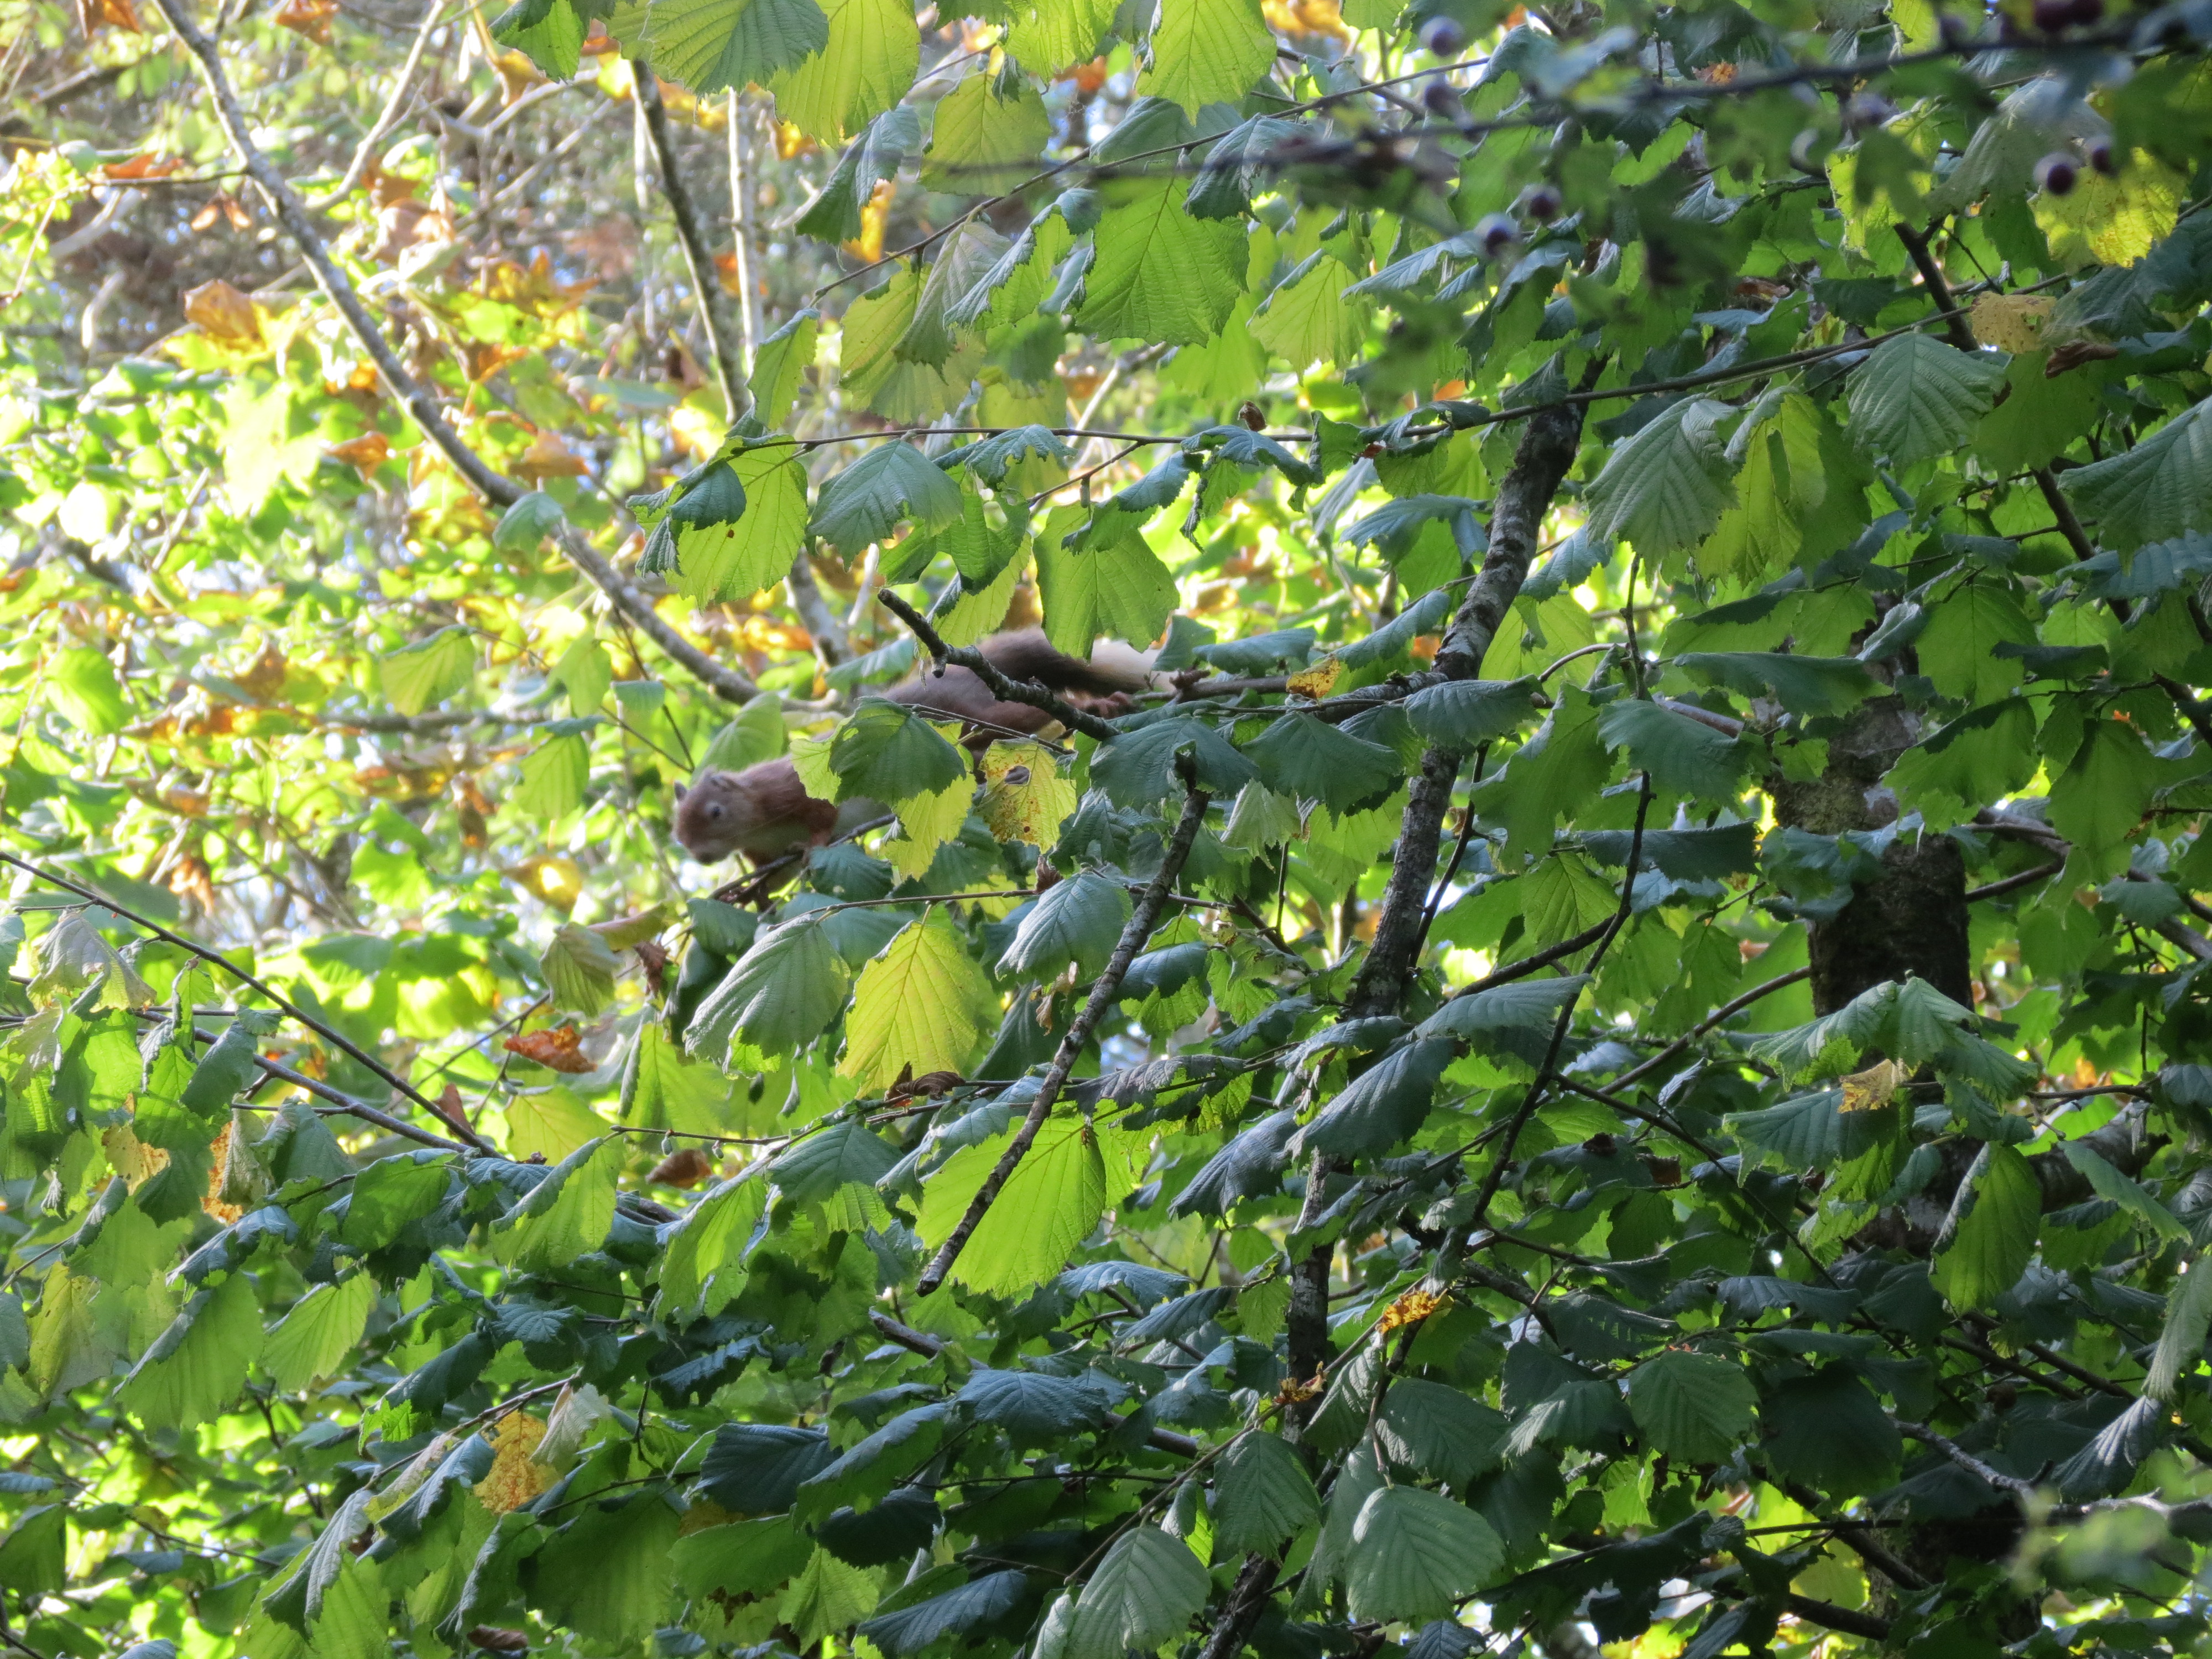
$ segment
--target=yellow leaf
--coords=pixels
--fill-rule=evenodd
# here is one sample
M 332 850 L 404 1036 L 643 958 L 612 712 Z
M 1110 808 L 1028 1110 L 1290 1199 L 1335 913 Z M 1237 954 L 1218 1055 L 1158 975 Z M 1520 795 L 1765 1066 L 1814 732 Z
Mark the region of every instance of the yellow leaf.
M 898 805 L 901 834 L 878 848 L 902 879 L 916 879 L 927 872 L 939 847 L 957 836 L 966 817 L 974 790 L 972 781 L 963 774 L 939 792 L 915 796 Z
M 938 1071 L 961 1073 L 981 1035 L 996 1025 L 999 1012 L 988 981 L 951 919 L 934 909 L 922 921 L 908 925 L 860 974 L 847 1023 L 847 1049 L 838 1070 L 866 1091 L 885 1090 L 906 1071 L 917 1077 Z
M 1886 1105 L 1908 1077 L 1905 1070 L 1893 1060 L 1885 1060 L 1862 1072 L 1841 1078 L 1844 1094 L 1842 1110 L 1848 1113 L 1872 1110 Z
M 491 1470 L 473 1489 L 477 1498 L 495 1515 L 504 1514 L 542 1495 L 552 1485 L 553 1474 L 534 1461 L 533 1455 L 547 1431 L 545 1422 L 526 1413 L 514 1412 L 501 1419 L 489 1437 L 495 1454 Z
M 1980 343 L 2017 355 L 2041 350 L 2055 301 L 2047 295 L 2004 295 L 1990 293 L 1979 296 L 1972 305 L 1970 321 L 1974 337 Z
M 2091 263 L 2123 266 L 2140 258 L 2176 225 L 2185 180 L 2144 150 L 2136 149 L 2115 177 L 2081 168 L 2073 188 L 2063 197 L 2039 191 L 2033 199 L 2034 220 L 2047 237 L 2052 254 L 2072 266 Z
M 1292 694 L 1315 699 L 1325 697 L 1340 678 L 1342 668 L 1339 660 L 1334 655 L 1289 677 L 1286 689 Z
M 986 753 L 981 763 L 986 781 L 978 811 L 994 834 L 1001 842 L 1019 841 L 1046 849 L 1057 842 L 1062 823 L 1075 809 L 1078 797 L 1072 783 L 1060 775 L 1053 755 L 1041 745 L 1028 744 L 995 744 Z

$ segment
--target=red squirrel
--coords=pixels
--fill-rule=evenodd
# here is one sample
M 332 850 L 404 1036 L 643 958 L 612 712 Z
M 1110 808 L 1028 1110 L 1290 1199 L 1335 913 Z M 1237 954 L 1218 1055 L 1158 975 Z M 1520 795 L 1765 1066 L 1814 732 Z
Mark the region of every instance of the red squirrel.
M 735 772 L 711 769 L 678 794 L 674 828 L 677 839 L 695 860 L 708 865 L 740 850 L 760 865 L 801 847 L 823 845 L 887 811 L 881 803 L 859 797 L 832 804 L 808 795 L 791 761 L 780 757 Z M 1026 629 L 992 636 L 980 646 L 987 659 L 1010 678 L 1042 684 L 1087 708 L 1106 714 L 1127 711 L 1129 695 L 1150 684 L 1148 656 L 1103 642 L 1090 661 L 1074 659 L 1054 648 L 1037 629 Z M 1050 714 L 1025 704 L 1002 702 L 969 670 L 952 665 L 939 673 L 933 669 L 879 694 L 933 716 L 977 723 L 967 741 L 979 750 L 1006 730 L 1034 733 L 1052 722 Z

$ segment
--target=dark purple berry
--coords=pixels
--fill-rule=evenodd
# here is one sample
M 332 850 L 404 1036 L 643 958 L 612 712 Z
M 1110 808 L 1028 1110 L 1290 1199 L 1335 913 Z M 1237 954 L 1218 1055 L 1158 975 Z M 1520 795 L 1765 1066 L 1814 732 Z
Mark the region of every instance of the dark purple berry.
M 2084 148 L 2089 166 L 2096 172 L 2108 177 L 2116 175 L 2118 169 L 2116 153 L 2110 137 L 2100 137 L 2090 140 Z
M 1463 118 L 1464 111 L 1458 91 L 1446 82 L 1439 81 L 1431 83 L 1423 93 L 1423 103 L 1430 114 L 1442 120 L 1455 122 Z
M 1971 43 L 1973 36 L 1973 27 L 1966 19 L 1947 10 L 1938 15 L 1939 34 L 1945 46 L 1957 51 Z
M 1862 91 L 1845 100 L 1841 113 L 1844 125 L 1853 132 L 1882 125 L 1895 113 L 1893 105 L 1878 94 Z
M 2074 189 L 2078 180 L 2079 168 L 2073 158 L 2063 154 L 2052 154 L 2038 161 L 2034 172 L 2034 179 L 2038 189 L 2054 197 L 2064 197 Z
M 1564 198 L 1557 187 L 1548 184 L 1541 184 L 1532 186 L 1523 193 L 1520 205 L 1521 211 L 1528 219 L 1539 222 L 1547 222 L 1559 216 L 1564 207 Z
M 1425 49 L 1438 58 L 1455 58 L 1465 48 L 1467 42 L 1466 32 L 1457 21 L 1449 16 L 1440 15 L 1431 20 L 1422 29 L 1420 38 Z
M 1518 244 L 1520 238 L 1518 228 L 1513 220 L 1503 214 L 1490 214 L 1477 222 L 1474 230 L 1476 241 L 1485 258 L 1498 258 Z

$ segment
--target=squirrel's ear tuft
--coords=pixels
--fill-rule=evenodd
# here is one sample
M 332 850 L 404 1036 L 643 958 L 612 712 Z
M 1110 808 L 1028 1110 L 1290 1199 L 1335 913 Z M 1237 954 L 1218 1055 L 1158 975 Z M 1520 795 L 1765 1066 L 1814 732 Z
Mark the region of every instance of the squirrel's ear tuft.
M 679 783 L 675 789 L 675 799 L 680 804 L 684 798 L 687 792 L 687 787 Z

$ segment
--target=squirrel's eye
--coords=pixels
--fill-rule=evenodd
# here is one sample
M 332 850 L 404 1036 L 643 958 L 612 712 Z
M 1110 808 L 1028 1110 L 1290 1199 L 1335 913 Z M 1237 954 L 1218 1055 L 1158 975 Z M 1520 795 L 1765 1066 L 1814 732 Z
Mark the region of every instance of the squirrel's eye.
M 707 810 L 708 817 L 714 820 L 719 820 L 725 815 L 725 809 L 720 803 L 710 803 Z

